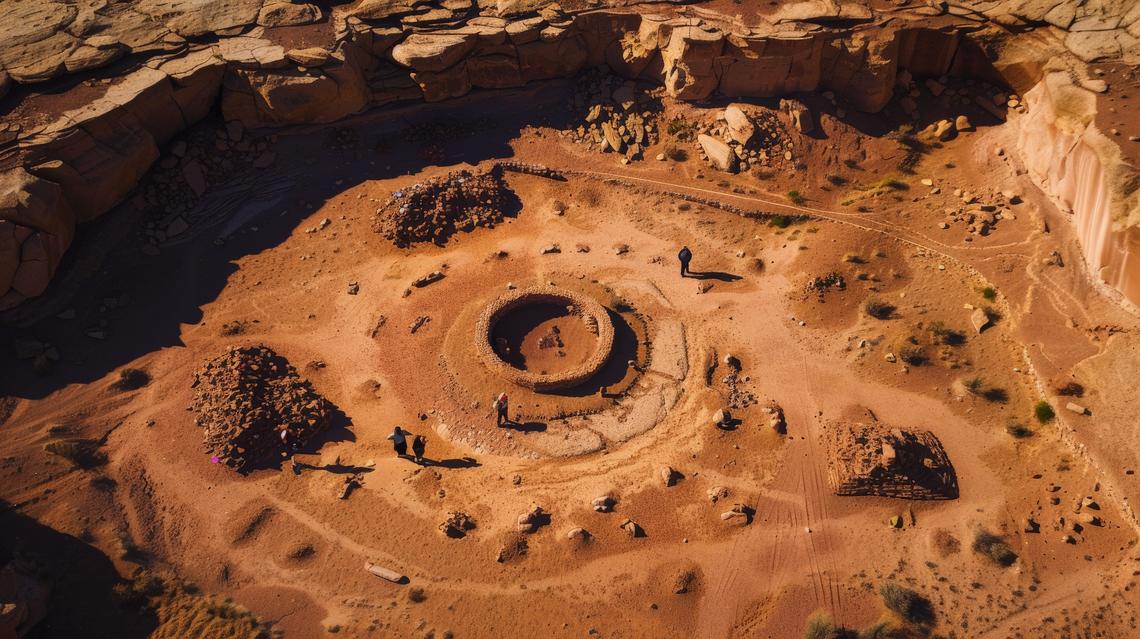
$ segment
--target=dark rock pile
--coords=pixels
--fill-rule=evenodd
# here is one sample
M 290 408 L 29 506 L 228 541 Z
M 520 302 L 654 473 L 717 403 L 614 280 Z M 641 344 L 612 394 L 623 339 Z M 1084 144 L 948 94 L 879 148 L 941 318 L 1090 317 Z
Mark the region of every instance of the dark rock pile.
M 300 377 L 287 360 L 265 346 L 234 347 L 207 363 L 195 374 L 193 408 L 197 414 L 196 423 L 203 428 L 204 444 L 207 452 L 232 468 L 242 470 L 278 459 L 284 450 L 278 428 L 288 426 L 292 441 L 302 444 L 330 426 L 335 407 L 316 392 L 308 381 Z
M 396 191 L 377 211 L 373 229 L 401 248 L 420 242 L 431 242 L 442 246 L 457 231 L 471 231 L 478 227 L 493 227 L 504 220 L 507 214 L 516 208 L 517 199 L 503 178 L 499 168 L 476 174 L 466 171 L 450 173 L 446 176 L 421 182 Z
M 828 453 L 828 469 L 829 481 L 835 493 L 841 496 L 878 496 L 925 500 L 957 499 L 958 485 L 955 472 L 946 453 L 937 437 L 927 431 L 909 431 L 888 427 L 875 423 L 848 423 L 836 422 L 828 425 L 824 438 Z

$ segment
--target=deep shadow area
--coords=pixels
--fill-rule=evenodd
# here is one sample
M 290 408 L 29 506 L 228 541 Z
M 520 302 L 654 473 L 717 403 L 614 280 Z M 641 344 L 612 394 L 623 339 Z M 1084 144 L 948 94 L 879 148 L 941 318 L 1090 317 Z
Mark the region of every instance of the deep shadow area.
M 572 397 L 583 397 L 597 394 L 610 387 L 618 384 L 628 376 L 630 369 L 630 361 L 640 366 L 639 339 L 637 334 L 623 316 L 608 307 L 607 312 L 614 329 L 613 344 L 610 355 L 603 367 L 592 377 L 584 383 L 574 388 L 550 391 L 550 394 Z
M 709 271 L 703 272 L 695 271 L 691 271 L 682 277 L 686 277 L 701 280 L 714 280 L 724 282 L 731 282 L 743 279 L 741 276 L 725 272 L 715 271 Z
M 338 407 L 330 401 L 330 424 L 328 428 L 304 442 L 293 451 L 295 453 L 309 455 L 317 454 L 325 444 L 341 442 L 356 442 L 356 435 L 351 431 L 352 423 L 349 417 Z M 238 472 L 244 475 L 263 470 L 281 470 L 284 464 L 289 460 L 290 456 L 281 454 L 284 450 L 274 436 L 274 441 L 270 446 L 273 450 L 273 455 L 267 451 L 259 457 L 253 458 L 242 467 Z M 352 468 L 347 466 L 333 465 L 328 465 L 319 468 L 336 472 L 333 468 Z M 363 472 L 358 470 L 353 472 Z M 308 468 L 317 468 L 312 466 Z
M 438 467 L 452 469 L 461 469 L 476 468 L 482 466 L 479 462 L 473 458 L 469 457 L 455 458 L 436 460 L 426 457 L 424 457 L 420 465 L 427 467 Z
M 506 91 L 481 91 L 441 104 L 412 103 L 370 111 L 332 125 L 299 126 L 277 131 L 277 164 L 264 172 L 290 172 L 298 176 L 284 200 L 294 204 L 250 217 L 243 228 L 221 240 L 219 231 L 249 203 L 235 205 L 231 217 L 187 232 L 192 237 L 173 246 L 163 246 L 158 255 L 144 255 L 138 235 L 147 216 L 133 205 L 132 197 L 89 224 L 81 225 L 47 293 L 0 315 L 0 395 L 37 399 L 71 384 L 91 382 L 148 353 L 183 344 L 181 336 L 184 325 L 201 325 L 204 305 L 213 302 L 239 270 L 237 261 L 246 256 L 258 254 L 284 243 L 307 217 L 331 198 L 364 182 L 413 175 L 430 166 L 451 166 L 512 157 L 509 141 L 530 125 L 565 127 L 571 116 L 565 106 L 573 81 L 555 80 Z M 30 360 L 18 360 L 7 346 L 18 336 L 32 337 L 57 347 L 62 359 L 49 375 L 35 375 Z M 217 109 L 211 116 L 174 139 L 171 145 L 200 127 L 223 128 Z M 74 310 L 74 319 L 60 319 L 57 315 Z M 93 327 L 100 329 L 98 339 L 86 334 Z M 327 133 L 349 131 L 335 141 Z M 314 306 L 311 313 L 317 317 L 325 310 Z M 118 301 L 111 309 L 105 302 L 111 298 Z M 376 155 L 389 147 L 393 152 Z
M 520 432 L 543 432 L 547 430 L 547 424 L 542 422 L 534 421 L 521 422 L 509 421 L 505 421 L 502 427 Z
M 110 559 L 99 550 L 76 538 L 46 526 L 0 502 L 0 562 L 7 556 L 18 554 L 38 566 L 41 578 L 50 586 L 46 617 L 27 635 L 27 639 L 73 639 L 79 637 L 113 637 L 127 639 L 146 639 L 158 625 L 152 610 L 124 605 L 114 592 L 115 586 L 123 582 Z

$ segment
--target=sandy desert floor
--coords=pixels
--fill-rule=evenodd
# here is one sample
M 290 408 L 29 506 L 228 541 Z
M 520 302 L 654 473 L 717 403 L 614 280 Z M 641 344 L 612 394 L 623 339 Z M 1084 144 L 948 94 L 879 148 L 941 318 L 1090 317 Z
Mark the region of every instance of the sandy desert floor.
M 892 617 L 878 595 L 883 583 L 899 583 L 930 600 L 935 635 L 963 637 L 1136 637 L 1137 526 L 1127 496 L 1135 493 L 1134 381 L 1138 322 L 1112 296 L 1091 284 L 1065 216 L 1031 185 L 1012 153 L 1018 122 L 977 119 L 977 130 L 915 152 L 892 135 L 898 112 L 840 118 L 822 97 L 807 98 L 819 121 L 815 136 L 789 132 L 795 159 L 774 170 L 727 174 L 708 167 L 690 144 L 687 160 L 655 159 L 673 141 L 663 139 L 630 165 L 569 140 L 569 84 L 553 83 L 517 92 L 475 95 L 444 105 L 363 115 L 335 128 L 297 129 L 272 136 L 276 164 L 251 176 L 216 223 L 203 223 L 144 254 L 136 241 L 148 218 L 129 202 L 85 231 L 59 292 L 31 307 L 42 319 L 24 329 L 67 355 L 51 375 L 5 378 L 8 416 L 0 424 L 0 488 L 5 526 L 34 545 L 60 578 L 37 636 L 185 636 L 196 623 L 219 623 L 230 636 L 405 636 L 798 637 L 814 613 L 856 630 Z M 209 461 L 192 408 L 194 371 L 230 346 L 264 343 L 289 360 L 346 418 L 289 463 L 241 474 Z M 613 312 L 617 355 L 588 392 L 540 393 L 503 385 L 476 357 L 474 323 L 484 306 L 511 287 L 551 284 L 591 296 Z M 376 209 L 394 190 L 460 169 L 483 170 L 507 159 L 557 170 L 563 179 L 504 171 L 521 206 L 502 224 L 456 235 L 445 245 L 397 248 L 371 229 Z M 836 496 L 829 481 L 825 431 L 865 419 L 935 434 L 954 465 L 958 498 L 932 501 Z M 175 575 L 194 587 L 156 608 L 130 609 L 115 584 L 139 574 Z M 945 212 L 962 204 L 959 189 L 987 201 L 1017 195 L 988 236 L 970 235 Z M 77 468 L 43 447 L 61 437 L 97 440 L 103 463 Z M 395 456 L 386 437 L 395 424 L 429 438 L 424 466 Z M 980 529 L 1001 537 L 1018 557 L 1008 568 L 971 548 Z M 711 122 L 724 105 L 665 105 L 661 118 Z M 519 425 L 496 429 L 490 403 L 506 389 Z M 438 530 L 451 511 L 468 514 L 476 526 L 459 539 Z M 115 386 L 124 367 L 146 370 L 151 382 L 136 391 Z M 517 519 L 535 504 L 550 515 L 534 533 L 518 532 Z M 680 278 L 675 255 L 683 244 L 693 249 L 696 277 Z M 407 584 L 391 584 L 363 570 L 370 561 L 408 576 Z M 986 307 L 993 323 L 980 333 L 971 324 L 972 309 Z M 731 402 L 734 424 L 718 429 L 711 415 Z M 1074 380 L 1086 389 L 1082 399 L 1057 396 L 1057 389 Z M 845 287 L 813 289 L 811 281 L 835 272 Z M 894 308 L 884 320 L 864 312 L 869 299 Z M 786 435 L 770 427 L 772 402 L 785 414 Z M 617 502 L 610 513 L 594 512 L 591 501 L 605 494 Z M 207 121 L 190 134 L 210 140 L 221 123 Z M 1033 415 L 1043 399 L 1057 414 L 1045 424 Z M 435 270 L 446 276 L 420 289 L 411 282 Z M 1096 524 L 1072 527 L 1094 502 Z M 1090 416 L 1064 410 L 1070 399 L 1090 408 Z M 737 503 L 751 519 L 720 517 Z M 643 529 L 637 538 L 620 526 L 628 519 Z M 340 500 L 346 476 L 361 484 Z

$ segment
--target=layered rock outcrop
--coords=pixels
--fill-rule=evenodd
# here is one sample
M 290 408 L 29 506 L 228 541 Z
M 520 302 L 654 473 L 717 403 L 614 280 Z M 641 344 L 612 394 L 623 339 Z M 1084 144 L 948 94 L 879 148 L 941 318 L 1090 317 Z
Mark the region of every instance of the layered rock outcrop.
M 1030 176 L 1065 209 L 1071 212 L 1086 264 L 1094 275 L 1121 293 L 1133 304 L 1140 306 L 1140 172 L 1124 160 L 1119 147 L 1096 127 L 1097 102 L 1095 93 L 1073 82 L 1072 71 L 1058 70 L 1047 74 L 1042 81 L 1024 96 L 1029 106 L 1027 116 L 1020 122 L 1019 147 Z
M 87 82 L 99 94 L 77 109 L 37 112 L 55 120 L 26 125 L 11 117 L 0 132 L 0 310 L 42 293 L 70 242 L 75 224 L 99 215 L 123 199 L 158 156 L 159 147 L 219 104 L 222 115 L 249 128 L 335 121 L 365 109 L 405 100 L 440 101 L 481 89 L 497 89 L 571 75 L 588 66 L 604 65 L 623 77 L 658 82 L 676 99 L 701 100 L 716 94 L 734 97 L 772 97 L 800 91 L 832 90 L 854 108 L 875 112 L 889 101 L 900 70 L 918 76 L 966 73 L 1008 83 L 1022 92 L 1040 79 L 1042 58 L 1036 43 L 1046 39 L 1084 60 L 1112 57 L 1140 60 L 1140 11 L 1125 0 L 1102 0 L 1094 6 L 1072 0 L 1020 1 L 965 0 L 951 5 L 915 6 L 880 16 L 862 1 L 803 2 L 786 5 L 748 25 L 697 6 L 613 6 L 568 13 L 552 2 L 500 2 L 490 6 L 396 0 L 361 0 L 333 8 L 327 16 L 317 6 L 276 0 L 137 0 L 94 7 L 67 0 L 0 3 L 0 21 L 8 36 L 0 42 L 0 97 L 15 84 L 35 85 L 117 62 L 127 70 L 113 79 Z M 313 29 L 304 47 L 294 48 L 279 27 L 318 20 L 326 24 L 290 28 Z

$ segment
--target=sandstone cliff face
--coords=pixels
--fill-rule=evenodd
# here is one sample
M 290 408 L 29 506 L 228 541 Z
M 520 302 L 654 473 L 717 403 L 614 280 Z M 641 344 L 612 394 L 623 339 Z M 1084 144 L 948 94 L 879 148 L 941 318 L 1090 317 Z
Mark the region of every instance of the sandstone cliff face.
M 393 0 L 364 0 L 333 9 L 335 32 L 324 45 L 289 50 L 258 25 L 302 24 L 323 17 L 319 7 L 269 0 L 190 0 L 121 2 L 88 12 L 69 0 L 0 3 L 0 20 L 10 20 L 9 38 L 0 44 L 0 98 L 14 82 L 31 84 L 105 65 L 128 54 L 146 63 L 118 80 L 100 97 L 44 126 L 6 138 L 0 126 L 0 310 L 42 293 L 71 241 L 75 224 L 102 214 L 124 198 L 159 155 L 159 147 L 220 104 L 222 115 L 249 128 L 335 121 L 364 109 L 404 100 L 440 101 L 475 90 L 514 87 L 533 81 L 570 76 L 590 65 L 605 65 L 621 76 L 658 82 L 676 99 L 702 100 L 717 94 L 733 97 L 773 97 L 800 91 L 832 90 L 855 108 L 876 112 L 891 99 L 896 76 L 902 70 L 918 76 L 963 73 L 1004 80 L 1022 92 L 1039 79 L 1042 57 L 1036 32 L 1014 38 L 1003 27 L 1026 29 L 1048 22 L 1059 29 L 1097 27 L 1113 51 L 1091 51 L 1085 40 L 1050 35 L 1083 59 L 1117 56 L 1140 58 L 1140 11 L 1113 2 L 1078 11 L 1075 0 L 1057 0 L 1044 17 L 1030 3 L 963 2 L 955 7 L 921 7 L 879 18 L 861 2 L 795 2 L 751 27 L 698 7 L 654 6 L 659 13 L 613 7 L 570 13 L 545 2 L 500 2 L 492 8 L 452 8 Z
M 1040 187 L 1071 211 L 1085 261 L 1093 274 L 1125 296 L 1132 304 L 1140 306 L 1140 193 L 1135 187 L 1140 183 L 1140 172 L 1123 162 L 1119 148 L 1095 127 L 1096 100 L 1093 93 L 1073 83 L 1069 72 L 1052 72 L 1024 96 L 1030 108 L 1019 132 L 1019 148 L 1030 174 Z

